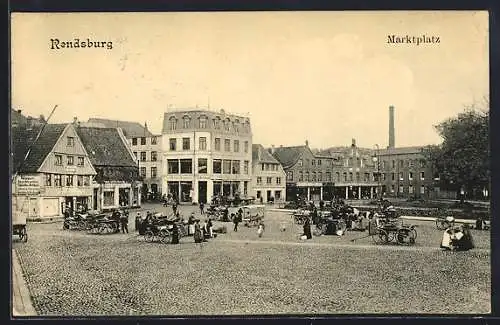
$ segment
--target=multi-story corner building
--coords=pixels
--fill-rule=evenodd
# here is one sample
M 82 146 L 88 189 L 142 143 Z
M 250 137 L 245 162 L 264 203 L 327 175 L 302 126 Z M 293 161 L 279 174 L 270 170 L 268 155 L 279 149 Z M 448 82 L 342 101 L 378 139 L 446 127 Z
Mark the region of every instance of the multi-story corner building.
M 140 175 L 143 180 L 142 194 L 144 198 L 148 198 L 152 199 L 161 197 L 162 193 L 162 182 L 161 178 L 162 172 L 162 168 L 161 135 L 156 135 L 149 131 L 146 122 L 143 126 L 140 123 L 127 121 L 120 121 L 98 118 L 90 118 L 87 123 L 88 126 L 99 126 L 111 128 L 121 128 L 131 147 L 137 161 Z
M 276 203 L 286 201 L 286 174 L 280 163 L 260 144 L 252 144 L 252 174 L 251 195 L 263 203 L 273 201 Z
M 11 130 L 12 148 L 12 164 L 14 176 L 12 187 L 12 199 L 13 209 L 29 218 L 49 218 L 62 216 L 67 207 L 73 210 L 80 208 L 93 208 L 93 184 L 96 171 L 92 165 L 88 154 L 72 124 L 47 124 L 36 141 L 37 134 L 41 131 L 42 125 L 21 125 L 13 126 Z
M 162 136 L 163 167 L 162 171 L 163 181 L 161 186 L 181 202 L 208 202 L 214 195 L 233 196 L 237 193 L 244 198 L 248 195 L 252 178 L 251 172 L 252 150 L 252 132 L 249 118 L 227 113 L 223 110 L 217 112 L 206 110 L 195 109 L 169 112 L 164 113 Z

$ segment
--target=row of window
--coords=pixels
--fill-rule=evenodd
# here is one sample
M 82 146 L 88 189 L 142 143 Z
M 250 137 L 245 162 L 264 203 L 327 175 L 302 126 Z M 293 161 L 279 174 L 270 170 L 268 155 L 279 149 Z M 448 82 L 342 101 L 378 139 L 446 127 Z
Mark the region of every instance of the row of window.
M 316 181 L 337 182 L 341 181 L 345 182 L 354 181 L 361 181 L 361 173 L 358 172 L 354 174 L 353 172 L 348 173 L 344 172 L 341 178 L 341 173 L 337 171 L 334 175 L 333 174 L 334 178 L 332 178 L 332 173 L 330 172 L 314 172 L 309 173 L 308 171 L 304 172 L 300 171 L 298 173 L 298 182 L 305 181 Z M 376 173 L 364 173 L 363 178 L 363 182 L 376 181 L 377 179 Z M 293 172 L 291 171 L 286 172 L 287 177 L 287 181 L 293 181 Z
M 410 159 L 408 160 L 393 160 L 390 162 L 390 166 L 392 169 L 396 168 L 396 164 L 398 164 L 398 167 L 401 168 L 407 167 L 410 168 L 414 167 L 425 168 L 426 166 L 426 161 L 422 159 Z M 381 164 L 381 168 L 384 169 L 389 166 L 389 161 L 382 161 Z
M 152 178 L 156 178 L 158 176 L 157 173 L 157 167 L 150 167 L 150 177 Z M 143 177 L 147 177 L 146 171 L 147 171 L 146 167 L 140 167 L 140 176 Z
M 75 165 L 75 156 L 67 155 L 66 156 L 66 163 L 68 166 L 72 166 Z M 55 154 L 55 165 L 62 166 L 63 164 L 63 155 L 57 154 Z M 84 166 L 84 157 L 78 156 L 77 157 L 77 165 L 80 166 Z
M 138 145 L 140 139 L 140 145 L 146 145 L 147 143 L 147 138 L 145 137 L 140 137 L 142 138 L 132 138 L 132 145 L 134 146 Z M 150 144 L 153 145 L 157 145 L 157 137 L 151 137 L 150 140 Z
M 414 173 L 412 172 L 408 172 L 407 175 L 408 177 L 406 178 L 410 181 L 414 179 Z M 425 171 L 424 173 L 423 171 L 419 173 L 419 179 L 422 181 L 426 180 L 425 179 Z M 399 179 L 400 181 L 404 181 L 406 179 L 404 178 L 405 174 L 404 172 L 400 172 L 399 175 Z M 394 181 L 396 180 L 396 173 L 391 173 L 391 180 Z M 382 180 L 386 181 L 386 174 L 382 173 Z
M 250 129 L 250 125 L 248 121 L 244 123 L 240 123 L 239 119 L 232 121 L 228 118 L 223 120 L 217 116 L 216 118 L 212 119 L 212 123 L 213 129 L 221 129 L 221 126 L 223 126 L 224 130 L 228 132 L 233 131 L 239 133 L 241 130 L 246 133 L 249 133 Z M 203 129 L 208 129 L 208 121 L 209 121 L 207 116 L 201 116 L 197 119 L 198 125 L 193 125 L 191 117 L 186 115 L 182 119 L 182 127 L 185 129 L 189 129 L 194 126 Z M 178 120 L 175 116 L 169 117 L 169 129 L 173 131 L 177 129 L 177 124 Z
M 266 184 L 268 185 L 272 185 L 272 183 L 273 177 L 266 177 Z M 281 177 L 276 177 L 276 185 L 281 185 Z M 262 183 L 262 177 L 257 177 L 257 185 L 261 185 Z
M 147 152 L 140 152 L 140 157 L 138 157 L 137 152 L 134 152 L 134 157 L 135 155 L 136 159 L 141 159 L 139 160 L 143 162 L 147 161 Z M 158 155 L 156 151 L 151 151 L 150 156 L 150 161 L 154 161 L 153 162 L 158 160 Z
M 298 162 L 298 166 L 306 166 L 306 167 L 310 165 L 311 166 L 322 166 L 322 159 L 308 159 L 302 160 L 304 159 L 299 159 Z M 333 158 L 331 159 L 326 159 L 325 161 L 327 166 L 333 166 Z
M 53 186 L 57 187 L 61 187 L 66 186 L 66 187 L 81 186 L 90 186 L 90 180 L 91 180 L 90 176 L 76 175 L 72 175 L 50 174 L 45 174 L 45 186 L 49 187 Z
M 277 164 L 266 163 L 262 163 L 261 166 L 261 170 L 264 171 L 278 171 L 279 169 L 279 165 Z
M 198 150 L 207 150 L 207 137 L 199 137 L 199 143 Z M 182 138 L 182 150 L 191 150 L 191 145 L 190 138 Z M 177 138 L 169 138 L 169 151 L 177 151 Z M 214 138 L 214 151 L 221 151 L 221 138 Z M 229 152 L 231 151 L 231 139 L 224 139 L 224 151 Z M 233 152 L 240 152 L 240 140 L 233 140 Z M 249 142 L 245 140 L 244 145 L 244 152 L 248 154 L 249 146 Z
M 213 174 L 241 174 L 241 160 L 231 160 L 213 159 L 212 170 Z M 193 172 L 192 159 L 167 159 L 168 174 L 192 174 Z M 208 159 L 204 158 L 198 158 L 198 174 L 208 174 Z M 245 160 L 243 163 L 243 174 L 248 175 L 249 171 L 249 161 Z
M 415 192 L 415 187 L 412 185 L 407 186 L 409 187 L 399 186 L 398 191 L 399 189 L 398 193 L 403 193 L 414 194 Z M 425 186 L 423 185 L 421 185 L 419 189 L 420 194 L 424 194 L 426 193 Z M 395 186 L 393 185 L 391 185 L 391 192 L 394 193 L 395 191 Z

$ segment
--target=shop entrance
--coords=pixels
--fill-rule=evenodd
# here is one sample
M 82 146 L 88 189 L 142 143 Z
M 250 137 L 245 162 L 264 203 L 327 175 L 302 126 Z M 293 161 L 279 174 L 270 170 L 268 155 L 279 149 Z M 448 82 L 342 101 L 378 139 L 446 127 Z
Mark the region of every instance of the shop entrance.
M 207 182 L 205 181 L 199 181 L 198 184 L 198 199 L 199 203 L 204 202 L 202 203 L 207 203 Z

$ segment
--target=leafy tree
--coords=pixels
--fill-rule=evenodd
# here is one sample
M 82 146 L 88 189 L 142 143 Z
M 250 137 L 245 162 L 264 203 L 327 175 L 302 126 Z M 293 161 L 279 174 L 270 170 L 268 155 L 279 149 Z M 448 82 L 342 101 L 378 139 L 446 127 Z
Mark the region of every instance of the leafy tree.
M 489 136 L 489 110 L 479 110 L 472 106 L 457 116 L 446 120 L 435 126 L 436 130 L 443 139 L 442 145 L 429 146 L 426 151 L 426 157 L 432 164 L 436 175 L 439 174 L 442 188 L 458 191 L 462 189 L 467 193 L 472 193 L 477 190 L 481 190 L 484 188 L 489 188 L 490 178 L 490 159 Z

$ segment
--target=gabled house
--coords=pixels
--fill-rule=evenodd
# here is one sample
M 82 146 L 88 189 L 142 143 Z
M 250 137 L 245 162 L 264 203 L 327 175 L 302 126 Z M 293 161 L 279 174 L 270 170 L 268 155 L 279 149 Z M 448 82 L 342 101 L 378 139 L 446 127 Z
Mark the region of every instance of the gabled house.
M 87 126 L 92 126 L 112 128 L 120 128 L 132 149 L 136 160 L 139 166 L 139 173 L 143 180 L 142 195 L 144 199 L 159 199 L 162 194 L 162 166 L 161 135 L 152 134 L 148 128 L 146 122 L 143 126 L 139 122 L 113 120 L 100 118 L 89 118 L 88 122 L 84 123 Z
M 42 130 L 42 125 L 19 125 L 11 127 L 11 170 L 13 175 L 12 190 L 12 199 L 13 209 L 23 214 L 28 218 L 49 218 L 62 216 L 66 208 L 74 210 L 90 208 L 92 204 L 92 183 L 96 172 L 91 163 L 89 157 L 72 124 L 47 124 L 36 141 L 37 134 Z
M 252 144 L 252 196 L 263 203 L 272 202 L 278 203 L 279 202 L 286 202 L 286 173 L 278 160 L 267 150 L 260 144 Z
M 76 130 L 85 148 L 89 155 L 89 158 L 96 171 L 96 175 L 93 192 L 93 209 L 98 210 L 107 210 L 119 207 L 131 207 L 140 206 L 141 202 L 141 178 L 139 175 L 139 169 L 134 156 L 123 133 L 120 128 L 85 127 L 77 126 Z

